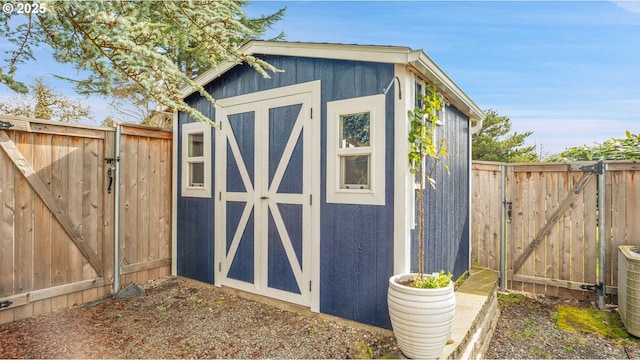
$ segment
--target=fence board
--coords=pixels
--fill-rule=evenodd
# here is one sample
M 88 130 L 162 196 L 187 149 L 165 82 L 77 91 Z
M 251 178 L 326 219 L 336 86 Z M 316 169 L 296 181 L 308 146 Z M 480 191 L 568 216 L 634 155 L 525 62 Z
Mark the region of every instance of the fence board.
M 13 294 L 14 254 L 14 233 L 15 185 L 14 181 L 15 175 L 14 168 L 8 156 L 4 151 L 0 151 L 0 297 Z M 10 131 L 8 136 L 12 137 L 13 131 Z
M 133 264 L 142 263 L 149 261 L 150 240 L 149 236 L 150 232 L 149 230 L 150 224 L 149 224 L 151 213 L 154 209 L 149 208 L 149 186 L 148 177 L 149 179 L 150 143 L 149 138 L 136 137 L 138 149 L 138 156 L 136 160 L 137 172 L 137 180 L 138 190 L 137 194 L 138 200 L 138 208 L 146 210 L 137 212 L 138 218 L 136 229 L 137 231 L 136 237 L 138 240 L 134 246 L 137 247 L 136 252 L 137 256 L 134 260 Z M 141 279 L 148 280 L 148 275 L 146 269 L 139 275 Z
M 51 214 L 45 203 L 37 196 L 34 202 L 34 277 L 33 290 L 43 289 L 51 286 Z M 33 166 L 34 170 L 42 180 L 50 192 L 51 174 L 51 135 L 35 133 L 34 136 L 34 147 Z
M 68 191 L 68 187 L 66 179 L 68 175 L 68 137 L 62 136 L 54 136 L 52 139 L 52 164 L 51 162 L 52 173 L 51 192 L 59 204 L 62 210 L 66 211 L 66 198 Z M 65 231 L 59 223 L 54 221 L 53 223 L 52 256 L 52 286 L 58 286 L 63 285 L 68 283 L 68 266 L 69 260 L 67 238 Z
M 33 196 L 32 191 L 28 181 L 21 174 L 16 174 L 15 215 L 15 232 L 14 263 L 15 265 L 14 292 L 17 293 L 30 289 L 31 281 L 31 275 L 33 243 L 33 225 L 32 218 L 33 206 L 32 208 Z M 32 162 L 31 139 L 31 134 L 20 132 L 16 134 L 14 145 L 4 140 L 8 139 L 4 133 L 0 133 L 0 140 L 3 144 L 2 146 L 12 159 L 17 153 L 27 161 Z
M 536 209 L 534 216 L 534 229 L 540 229 L 544 227 L 547 221 L 545 207 L 546 201 L 544 192 L 546 181 L 546 173 L 542 172 L 536 173 L 536 180 L 533 185 L 534 189 L 534 205 Z M 547 247 L 548 240 L 546 234 L 542 239 L 541 244 L 534 251 L 534 276 L 543 278 L 546 277 Z M 535 292 L 540 292 L 547 293 L 547 288 L 546 284 L 534 284 Z M 541 229 L 537 231 L 536 236 L 540 236 Z
M 556 235 L 547 240 L 547 270 L 544 278 L 555 279 L 560 279 L 560 269 L 562 265 L 561 259 L 560 230 L 560 226 L 557 221 L 550 233 Z M 558 173 L 548 173 L 545 180 L 545 217 L 548 218 L 560 207 L 560 195 L 558 190 L 559 178 Z M 547 286 L 546 290 L 546 294 L 554 296 L 558 296 L 561 288 L 555 284 L 552 286 Z

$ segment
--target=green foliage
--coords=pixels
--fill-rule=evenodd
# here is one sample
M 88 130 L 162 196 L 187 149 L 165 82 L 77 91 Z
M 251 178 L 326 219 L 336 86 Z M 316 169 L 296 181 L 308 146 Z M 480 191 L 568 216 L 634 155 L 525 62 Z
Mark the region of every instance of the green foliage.
M 495 111 L 490 109 L 486 111 L 487 115 L 483 122 L 481 130 L 472 136 L 472 154 L 473 160 L 505 162 L 538 162 L 538 157 L 535 152 L 535 146 L 523 146 L 526 139 L 534 133 L 530 131 L 520 134 L 516 132 L 510 134 L 512 125 L 508 116 L 501 116 Z
M 57 92 L 41 78 L 36 78 L 33 84 L 28 87 L 32 90 L 30 94 L 21 94 L 10 98 L 5 101 L 0 101 L 0 114 L 19 116 L 74 123 L 91 118 L 91 107 Z
M 414 287 L 427 289 L 442 288 L 447 286 L 451 283 L 452 275 L 451 273 L 445 274 L 444 270 L 441 270 L 438 274 L 434 275 L 427 275 L 421 278 L 417 275 L 414 279 Z
M 546 159 L 547 162 L 561 162 L 584 161 L 617 160 L 636 160 L 640 159 L 640 133 L 636 134 L 626 131 L 626 138 L 613 138 L 604 142 L 603 144 L 597 144 L 593 146 L 584 145 L 579 147 L 572 147 L 558 154 L 553 155 Z
M 407 111 L 410 124 L 410 131 L 408 135 L 408 140 L 410 144 L 410 150 L 408 155 L 411 173 L 416 174 L 419 181 L 419 187 L 417 191 L 418 232 L 417 237 L 418 276 L 422 280 L 424 271 L 425 232 L 424 205 L 424 193 L 425 187 L 424 182 L 425 178 L 434 189 L 437 182 L 432 175 L 438 165 L 448 153 L 445 139 L 434 139 L 438 119 L 438 113 L 446 103 L 443 95 L 438 92 L 435 84 L 431 84 L 425 88 L 425 94 L 421 96 L 418 102 L 421 106 L 416 106 L 413 111 Z M 425 168 L 426 158 L 432 159 L 430 169 Z M 449 167 L 445 163 L 444 168 L 449 172 Z
M 447 153 L 446 142 L 444 139 L 436 140 L 434 136 L 439 118 L 437 114 L 445 103 L 445 99 L 437 90 L 435 85 L 431 84 L 425 88 L 425 93 L 421 99 L 422 106 L 416 108 L 412 111 L 408 111 L 408 115 L 410 123 L 410 131 L 408 137 L 411 146 L 409 154 L 410 171 L 414 174 L 418 174 L 422 172 L 422 167 L 425 161 L 425 156 L 440 161 Z M 435 180 L 429 178 L 430 184 L 435 185 Z
M 20 15 L 0 13 L 0 26 L 13 46 L 7 53 L 6 64 L 0 68 L 0 83 L 20 92 L 26 92 L 24 85 L 13 79 L 20 64 L 33 58 L 33 47 L 46 42 L 52 49 L 54 58 L 60 62 L 73 64 L 78 70 L 91 72 L 87 79 L 75 80 L 79 92 L 111 95 L 116 88 L 127 88 L 169 108 L 187 113 L 196 120 L 212 124 L 211 120 L 184 102 L 179 95 L 186 85 L 213 104 L 214 100 L 204 89 L 193 81 L 193 77 L 223 61 L 234 62 L 245 62 L 266 77 L 278 70 L 261 59 L 241 52 L 239 47 L 249 39 L 260 36 L 273 23 L 282 17 L 284 9 L 273 15 L 254 19 L 248 18 L 241 9 L 247 2 L 226 0 L 178 1 L 45 1 L 46 11 L 35 14 Z

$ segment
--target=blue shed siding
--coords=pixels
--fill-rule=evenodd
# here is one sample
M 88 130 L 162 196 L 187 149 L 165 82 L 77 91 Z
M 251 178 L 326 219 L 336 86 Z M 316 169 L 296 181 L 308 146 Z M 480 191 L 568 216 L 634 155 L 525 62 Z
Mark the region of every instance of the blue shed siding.
M 439 127 L 437 131 L 444 130 L 444 136 L 449 154 L 445 162 L 450 168 L 450 175 L 440 165 L 435 175 L 437 184 L 436 191 L 429 187 L 426 191 L 425 202 L 426 235 L 425 248 L 425 269 L 427 273 L 436 272 L 443 269 L 454 274 L 455 279 L 468 270 L 470 255 L 469 231 L 470 227 L 469 208 L 469 156 L 470 146 L 468 134 L 470 130 L 468 117 L 452 106 L 448 106 L 445 112 L 443 127 Z M 411 271 L 417 271 L 417 255 L 412 251 Z M 412 249 L 416 248 L 418 242 L 415 229 L 412 233 Z
M 182 276 L 213 284 L 213 272 L 214 249 L 213 226 L 214 212 L 213 199 L 182 197 L 178 193 L 177 210 L 177 273 Z M 196 96 L 192 96 L 187 99 L 188 104 L 200 110 L 204 115 L 212 116 L 212 108 L 210 104 Z M 182 154 L 182 127 L 178 126 L 178 138 L 173 141 L 177 147 L 178 154 Z M 193 122 L 185 113 L 178 113 L 178 125 Z M 179 155 L 178 167 L 177 172 L 181 175 L 182 163 Z M 179 175 L 177 188 L 181 189 L 183 179 Z M 215 147 L 212 128 L 212 152 Z M 212 169 L 215 165 L 215 159 L 212 155 Z
M 322 203 L 321 208 L 321 301 L 320 308 L 322 312 L 381 327 L 390 328 L 387 303 L 388 278 L 393 274 L 393 178 L 394 164 L 393 159 L 394 137 L 394 107 L 393 90 L 386 95 L 385 158 L 385 171 L 386 181 L 385 206 L 330 204 L 326 203 L 326 187 L 321 188 Z M 357 63 L 347 62 L 337 62 L 333 67 L 328 63 L 318 69 L 324 74 L 322 88 L 322 112 L 326 115 L 326 103 L 330 101 L 379 94 L 394 77 L 393 66 L 388 64 L 373 64 L 369 66 L 361 66 Z M 322 141 L 321 176 L 323 183 L 326 178 L 326 116 L 323 116 L 322 133 Z

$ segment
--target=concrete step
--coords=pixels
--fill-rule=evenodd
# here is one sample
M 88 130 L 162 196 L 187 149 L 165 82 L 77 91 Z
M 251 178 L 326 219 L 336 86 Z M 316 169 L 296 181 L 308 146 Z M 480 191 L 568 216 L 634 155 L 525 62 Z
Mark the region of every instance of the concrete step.
M 451 340 L 442 353 L 439 359 L 482 359 L 488 348 L 500 314 L 497 297 L 497 290 L 498 276 L 494 271 L 474 266 L 470 270 L 470 275 L 456 291 L 456 309 L 452 331 Z

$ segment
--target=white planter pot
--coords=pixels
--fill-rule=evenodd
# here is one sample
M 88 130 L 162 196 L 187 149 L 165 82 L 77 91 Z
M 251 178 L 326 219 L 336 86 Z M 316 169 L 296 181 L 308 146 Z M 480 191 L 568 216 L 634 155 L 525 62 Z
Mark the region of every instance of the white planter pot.
M 400 285 L 398 281 L 412 280 L 417 274 L 401 274 L 389 278 L 388 305 L 393 331 L 401 351 L 409 358 L 432 359 L 438 358 L 450 337 L 455 310 L 455 296 L 452 282 L 446 288 L 430 289 L 421 289 Z

